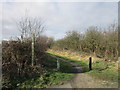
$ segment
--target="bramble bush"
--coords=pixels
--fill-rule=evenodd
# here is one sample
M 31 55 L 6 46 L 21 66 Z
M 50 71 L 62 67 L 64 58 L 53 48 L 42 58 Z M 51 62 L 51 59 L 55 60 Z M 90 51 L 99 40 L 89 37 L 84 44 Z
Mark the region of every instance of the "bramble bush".
M 32 52 L 31 47 L 31 39 L 29 38 L 22 40 L 19 39 L 17 40 L 3 41 L 2 44 L 2 73 L 3 77 L 2 79 L 3 87 L 16 87 L 16 83 L 14 86 L 12 83 L 13 80 L 20 78 L 26 77 L 26 78 L 30 77 L 41 76 L 43 74 L 44 68 L 42 66 L 42 62 L 46 60 L 44 60 L 45 54 L 46 49 L 47 51 L 48 46 L 50 43 L 48 37 L 45 38 L 45 36 L 39 36 L 41 37 L 37 37 L 35 41 L 35 53 L 34 66 L 31 65 L 31 57 L 32 55 L 31 50 Z M 44 43 L 43 41 L 44 39 Z

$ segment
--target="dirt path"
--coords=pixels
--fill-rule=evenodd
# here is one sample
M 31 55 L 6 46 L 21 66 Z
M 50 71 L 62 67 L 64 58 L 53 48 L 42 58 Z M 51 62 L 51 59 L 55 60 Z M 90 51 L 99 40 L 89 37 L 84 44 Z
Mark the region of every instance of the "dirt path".
M 71 61 L 65 60 L 61 58 L 54 56 L 50 55 L 53 57 L 64 61 L 72 65 L 72 66 L 75 70 L 77 72 L 74 78 L 71 80 L 67 82 L 62 85 L 58 85 L 50 87 L 48 88 L 116 88 L 119 86 L 117 84 L 119 83 L 113 83 L 112 81 L 112 83 L 107 81 L 101 80 L 96 79 L 96 78 L 89 75 L 85 73 L 83 73 L 82 67 L 81 67 L 77 64 Z
M 58 85 L 50 87 L 51 88 L 100 88 L 104 87 L 100 84 L 94 79 L 90 76 L 86 74 L 82 73 L 78 74 L 75 76 L 76 77 L 71 80 L 67 82 L 62 85 Z
M 77 74 L 75 78 L 72 80 L 71 79 L 71 84 L 73 88 L 97 88 L 104 87 L 102 85 L 97 82 L 99 81 L 97 81 L 92 77 L 90 75 L 83 73 L 79 73 L 81 74 Z

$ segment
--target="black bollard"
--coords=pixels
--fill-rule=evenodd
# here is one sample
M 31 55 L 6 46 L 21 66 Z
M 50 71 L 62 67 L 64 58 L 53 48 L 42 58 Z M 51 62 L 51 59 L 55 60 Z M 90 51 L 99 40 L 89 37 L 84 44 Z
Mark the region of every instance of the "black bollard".
M 92 57 L 90 57 L 89 60 L 89 71 L 92 70 Z

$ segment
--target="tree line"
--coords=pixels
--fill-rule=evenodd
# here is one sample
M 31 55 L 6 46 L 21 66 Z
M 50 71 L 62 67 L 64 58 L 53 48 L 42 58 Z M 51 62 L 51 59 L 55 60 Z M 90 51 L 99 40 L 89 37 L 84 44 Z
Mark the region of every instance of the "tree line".
M 117 24 L 112 24 L 106 29 L 102 29 L 94 26 L 90 27 L 83 33 L 81 33 L 75 30 L 70 31 L 66 32 L 66 36 L 62 39 L 55 41 L 52 48 L 56 50 L 56 49 L 59 50 L 69 50 L 76 51 L 81 53 L 81 52 L 93 54 L 97 56 L 97 57 L 104 58 L 107 60 L 109 59 L 111 60 L 115 60 L 117 59 L 118 51 L 118 29 Z

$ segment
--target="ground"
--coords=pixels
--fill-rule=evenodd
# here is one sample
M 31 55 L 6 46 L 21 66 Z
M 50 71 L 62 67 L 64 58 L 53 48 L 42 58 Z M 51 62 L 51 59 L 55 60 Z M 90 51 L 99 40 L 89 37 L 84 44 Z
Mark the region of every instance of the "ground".
M 48 88 L 117 88 L 117 87 L 112 85 L 115 84 L 107 81 L 105 81 L 96 79 L 93 77 L 87 74 L 83 73 L 78 73 L 80 74 L 76 74 L 76 76 L 71 80 L 67 82 L 62 85 L 58 85 L 50 87 Z

